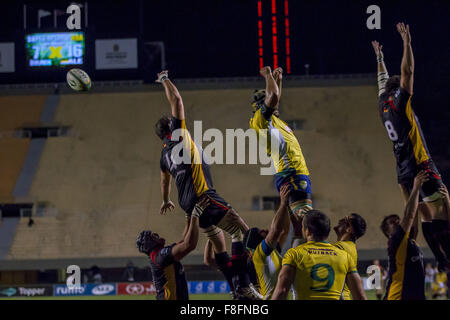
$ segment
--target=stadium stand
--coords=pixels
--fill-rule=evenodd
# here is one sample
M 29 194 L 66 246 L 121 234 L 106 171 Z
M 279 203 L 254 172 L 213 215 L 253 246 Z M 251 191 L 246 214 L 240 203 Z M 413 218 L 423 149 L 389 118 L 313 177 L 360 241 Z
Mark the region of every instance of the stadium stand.
M 154 133 L 154 124 L 160 116 L 170 112 L 162 92 L 153 90 L 145 92 L 61 95 L 54 121 L 72 127 L 78 134 L 74 136 L 47 139 L 29 195 L 38 201 L 45 202 L 56 214 L 34 218 L 36 224 L 29 229 L 24 218 L 19 225 L 8 259 L 60 259 L 78 257 L 131 257 L 139 255 L 134 245 L 136 235 L 144 228 L 152 228 L 170 242 L 178 241 L 184 226 L 184 215 L 177 204 L 176 187 L 172 185 L 172 199 L 178 207 L 168 216 L 160 216 L 159 161 L 162 143 Z M 401 212 L 403 205 L 395 177 L 395 165 L 390 144 L 378 119 L 375 97 L 376 86 L 333 86 L 322 87 L 284 87 L 281 105 L 281 119 L 301 122 L 301 128 L 295 131 L 303 150 L 311 174 L 315 206 L 330 214 L 333 224 L 346 213 L 357 212 L 363 215 L 369 223 L 367 233 L 358 244 L 361 249 L 385 248 L 385 240 L 378 228 L 382 215 Z M 202 120 L 203 131 L 209 128 L 217 128 L 223 132 L 227 129 L 240 128 L 247 129 L 251 110 L 250 102 L 252 91 L 248 89 L 218 89 L 212 90 L 182 90 L 189 130 L 193 131 L 193 120 Z M 218 192 L 229 201 L 251 226 L 268 227 L 273 215 L 273 210 L 254 210 L 251 200 L 258 196 L 277 197 L 272 177 L 259 175 L 260 165 L 212 165 L 213 181 Z M 206 237 L 201 236 L 194 255 L 201 256 Z

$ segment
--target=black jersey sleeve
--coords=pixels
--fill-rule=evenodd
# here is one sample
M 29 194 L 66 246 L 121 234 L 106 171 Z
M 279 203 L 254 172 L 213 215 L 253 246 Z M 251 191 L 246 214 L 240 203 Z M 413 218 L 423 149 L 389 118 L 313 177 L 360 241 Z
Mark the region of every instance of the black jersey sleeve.
M 161 153 L 160 164 L 160 168 L 162 172 L 164 172 L 168 171 L 167 164 L 166 166 L 164 151 Z
M 154 263 L 163 268 L 175 262 L 175 260 L 172 254 L 172 249 L 175 244 L 172 244 L 172 245 L 162 248 L 155 258 Z
M 399 225 L 398 225 L 392 236 L 389 238 L 388 245 L 388 253 L 394 255 L 396 254 L 396 252 L 400 245 L 406 234 L 402 227 Z
M 411 96 L 404 88 L 400 87 L 399 87 L 395 93 L 394 95 L 395 103 L 396 107 L 400 109 L 400 111 L 404 111 L 406 108 L 408 101 Z
M 178 119 L 174 117 L 172 117 L 170 124 L 170 128 L 172 132 L 177 129 L 179 129 L 183 127 L 183 125 L 182 127 L 183 120 Z

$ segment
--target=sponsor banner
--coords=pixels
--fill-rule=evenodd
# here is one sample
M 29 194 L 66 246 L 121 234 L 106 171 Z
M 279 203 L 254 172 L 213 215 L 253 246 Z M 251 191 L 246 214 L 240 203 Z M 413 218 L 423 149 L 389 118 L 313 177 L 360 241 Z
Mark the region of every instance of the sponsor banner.
M 54 285 L 53 289 L 54 295 L 55 296 L 78 296 L 87 295 L 87 285 L 83 284 L 77 287 L 73 288 L 68 288 L 66 284 L 62 284 L 60 285 Z
M 13 42 L 9 43 L 0 43 L 0 73 L 4 73 L 13 72 L 15 71 L 15 56 L 14 48 L 15 50 L 14 44 Z
M 20 286 L 0 287 L 0 297 L 8 297 L 17 296 L 25 297 L 46 296 L 53 296 L 53 287 L 49 285 L 42 285 L 30 286 Z
M 120 295 L 152 295 L 156 294 L 156 290 L 154 284 L 151 282 L 134 282 L 130 283 L 118 283 L 117 286 L 117 294 Z
M 87 287 L 87 291 L 88 295 L 100 296 L 107 295 L 116 295 L 117 292 L 116 287 L 116 283 L 106 283 L 104 284 L 88 284 Z
M 228 283 L 225 281 L 192 281 L 188 283 L 189 294 L 195 294 L 216 293 L 229 293 L 230 289 Z
M 135 69 L 138 67 L 137 50 L 137 38 L 130 38 L 128 39 L 99 39 L 95 41 L 96 57 L 95 59 L 96 63 L 96 69 Z
M 57 296 L 97 296 L 112 295 L 116 295 L 117 290 L 116 289 L 116 283 L 107 283 L 103 284 L 83 284 L 78 287 L 72 288 L 68 288 L 67 285 L 54 285 L 54 295 Z

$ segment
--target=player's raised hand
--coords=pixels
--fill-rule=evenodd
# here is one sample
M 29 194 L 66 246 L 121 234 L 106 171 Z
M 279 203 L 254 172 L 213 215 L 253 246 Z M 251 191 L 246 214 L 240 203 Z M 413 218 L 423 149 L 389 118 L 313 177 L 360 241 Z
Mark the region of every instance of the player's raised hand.
M 281 80 L 282 78 L 283 73 L 283 69 L 280 67 L 279 67 L 275 69 L 272 73 L 273 76 L 276 81 Z
M 411 36 L 410 34 L 409 25 L 404 26 L 406 25 L 402 22 L 397 24 L 397 30 L 400 34 L 404 42 L 405 43 L 410 44 L 411 42 Z
M 165 215 L 167 212 L 168 211 L 174 211 L 172 210 L 176 207 L 175 206 L 171 200 L 170 200 L 166 202 L 163 202 L 160 209 L 160 213 L 161 215 Z
M 271 68 L 270 66 L 266 66 L 264 67 L 260 70 L 260 74 L 264 77 L 265 77 L 271 74 L 272 73 Z
M 157 74 L 157 79 L 154 81 L 158 83 L 162 83 L 164 80 L 168 79 L 168 70 L 165 70 L 161 71 L 161 72 Z
M 193 216 L 200 217 L 203 213 L 205 209 L 209 206 L 210 202 L 210 199 L 205 193 L 198 201 L 195 205 L 194 209 L 192 213 Z
M 382 47 L 383 47 L 378 41 L 374 40 L 373 42 L 372 40 L 372 45 L 375 53 L 378 59 L 383 58 Z
M 450 197 L 449 198 L 449 193 L 447 187 L 443 184 L 439 187 L 438 191 L 444 198 L 449 199 Z
M 416 176 L 414 180 L 414 187 L 417 188 L 421 187 L 423 184 L 424 183 L 429 180 L 428 174 L 425 170 L 421 170 Z
M 288 203 L 289 196 L 291 189 L 290 185 L 286 183 L 286 184 L 283 185 L 280 190 L 280 205 L 287 205 Z

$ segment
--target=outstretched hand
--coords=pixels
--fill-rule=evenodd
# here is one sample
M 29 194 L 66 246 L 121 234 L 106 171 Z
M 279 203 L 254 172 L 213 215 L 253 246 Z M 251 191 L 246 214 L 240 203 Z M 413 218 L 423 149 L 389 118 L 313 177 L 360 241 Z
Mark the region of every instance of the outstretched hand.
M 168 78 L 168 70 L 165 70 L 161 71 L 161 72 L 157 74 L 157 80 L 156 78 L 155 82 L 160 83 L 161 83 L 166 79 Z
M 289 197 L 289 195 L 291 191 L 291 186 L 287 183 L 280 188 L 280 204 L 283 205 L 287 205 Z
M 176 207 L 175 206 L 172 201 L 168 200 L 170 201 L 164 202 L 163 202 L 160 209 L 160 213 L 161 215 L 165 215 L 167 212 L 168 211 L 174 211 L 172 210 Z
M 397 30 L 400 34 L 404 42 L 408 44 L 411 43 L 411 37 L 410 32 L 409 25 L 405 25 L 403 22 L 396 24 Z
M 377 58 L 382 59 L 383 58 L 382 47 L 383 47 L 378 41 L 374 40 L 373 42 L 372 40 L 372 45 L 375 53 L 377 57 Z
M 421 187 L 423 184 L 424 183 L 429 180 L 428 174 L 425 170 L 421 170 L 416 176 L 414 180 L 414 187 L 417 188 Z
M 280 67 L 279 67 L 277 68 L 272 72 L 273 78 L 274 78 L 276 82 L 277 81 L 281 80 L 283 76 L 283 69 Z

